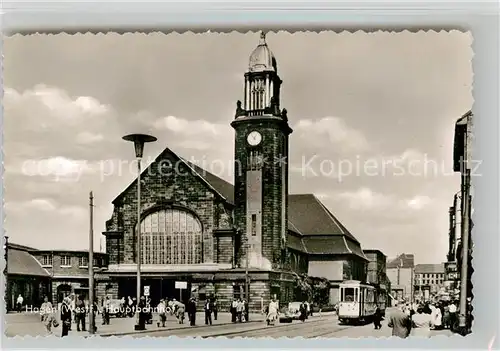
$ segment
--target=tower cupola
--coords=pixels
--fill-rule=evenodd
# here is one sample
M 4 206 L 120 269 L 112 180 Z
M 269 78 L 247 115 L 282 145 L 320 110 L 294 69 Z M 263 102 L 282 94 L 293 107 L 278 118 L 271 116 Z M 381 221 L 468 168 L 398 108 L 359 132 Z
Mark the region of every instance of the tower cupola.
M 269 48 L 266 42 L 266 34 L 263 30 L 261 33 L 259 45 L 257 46 L 251 54 L 249 60 L 249 72 L 257 72 L 272 71 L 277 72 L 277 65 L 276 60 L 272 52 Z
M 282 82 L 278 75 L 276 58 L 268 46 L 266 39 L 266 34 L 263 30 L 260 36 L 260 40 L 258 45 L 252 52 L 249 58 L 248 70 L 245 74 L 244 97 L 243 103 L 238 101 L 235 117 L 248 116 L 246 117 L 269 115 L 279 117 L 286 116 L 286 110 L 284 115 L 280 109 L 280 90 Z

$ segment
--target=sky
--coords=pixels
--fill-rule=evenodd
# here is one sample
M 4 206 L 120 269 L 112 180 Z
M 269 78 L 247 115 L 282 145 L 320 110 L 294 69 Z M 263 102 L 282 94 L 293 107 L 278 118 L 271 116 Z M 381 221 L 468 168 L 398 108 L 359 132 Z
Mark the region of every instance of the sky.
M 243 100 L 243 84 L 249 56 L 259 41 L 259 33 L 229 34 L 93 34 L 12 36 L 4 40 L 4 151 L 5 227 L 10 241 L 43 249 L 88 249 L 89 221 L 89 192 L 94 191 L 94 241 L 96 250 L 104 250 L 103 230 L 114 209 L 110 202 L 134 180 L 136 169 L 133 146 L 121 139 L 124 134 L 143 132 L 157 136 L 158 142 L 145 145 L 144 161 L 148 164 L 166 147 L 231 182 L 234 150 L 234 132 L 229 124 L 234 118 L 237 100 Z M 401 253 L 414 253 L 417 264 L 445 262 L 448 245 L 448 209 L 460 183 L 459 175 L 452 172 L 454 122 L 472 107 L 472 35 L 459 32 L 377 33 L 267 33 L 267 43 L 278 61 L 278 71 L 282 79 L 281 106 L 286 108 L 293 132 L 290 137 L 290 193 L 314 193 L 367 249 L 379 249 L 391 258 Z

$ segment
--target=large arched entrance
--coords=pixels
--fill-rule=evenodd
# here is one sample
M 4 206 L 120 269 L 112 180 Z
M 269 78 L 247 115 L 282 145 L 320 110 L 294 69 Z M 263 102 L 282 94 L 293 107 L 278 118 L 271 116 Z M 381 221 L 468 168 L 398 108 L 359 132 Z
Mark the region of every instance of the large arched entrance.
M 146 216 L 141 223 L 141 264 L 198 264 L 203 262 L 202 237 L 202 226 L 199 220 L 190 212 L 180 209 L 162 209 Z
M 201 222 L 192 212 L 181 208 L 170 208 L 166 209 L 160 209 L 145 216 L 141 222 L 141 265 L 186 265 L 199 264 L 203 262 L 203 230 Z M 144 293 L 144 287 L 148 287 L 147 289 L 151 302 L 155 305 L 163 298 L 177 298 L 187 302 L 190 296 L 191 284 L 189 275 L 182 276 L 178 275 L 174 278 L 160 273 L 150 275 L 143 273 L 141 280 L 141 293 Z M 119 282 L 118 291 L 119 297 L 136 296 L 136 278 L 126 278 Z M 186 287 L 182 291 L 175 286 L 176 281 L 187 282 Z

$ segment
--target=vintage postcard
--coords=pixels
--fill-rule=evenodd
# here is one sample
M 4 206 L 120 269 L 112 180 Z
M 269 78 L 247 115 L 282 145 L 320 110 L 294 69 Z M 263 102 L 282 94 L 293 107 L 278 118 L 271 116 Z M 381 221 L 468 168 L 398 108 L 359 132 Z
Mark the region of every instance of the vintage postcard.
M 4 106 L 6 302 L 6 336 L 102 337 L 106 336 L 279 337 L 423 337 L 465 335 L 472 331 L 471 239 L 472 181 L 480 166 L 471 159 L 473 87 L 471 33 L 456 31 L 381 32 L 235 32 L 227 33 L 196 33 L 15 35 L 4 40 Z

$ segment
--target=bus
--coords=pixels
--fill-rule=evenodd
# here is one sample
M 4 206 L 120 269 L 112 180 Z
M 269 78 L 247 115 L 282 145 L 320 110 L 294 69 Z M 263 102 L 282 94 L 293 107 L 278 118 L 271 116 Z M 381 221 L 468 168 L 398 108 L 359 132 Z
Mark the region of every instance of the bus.
M 357 281 L 350 280 L 352 281 L 345 281 L 339 285 L 340 291 L 340 300 L 338 308 L 338 318 L 340 324 L 346 324 L 371 321 L 377 309 L 377 292 L 374 286 Z

